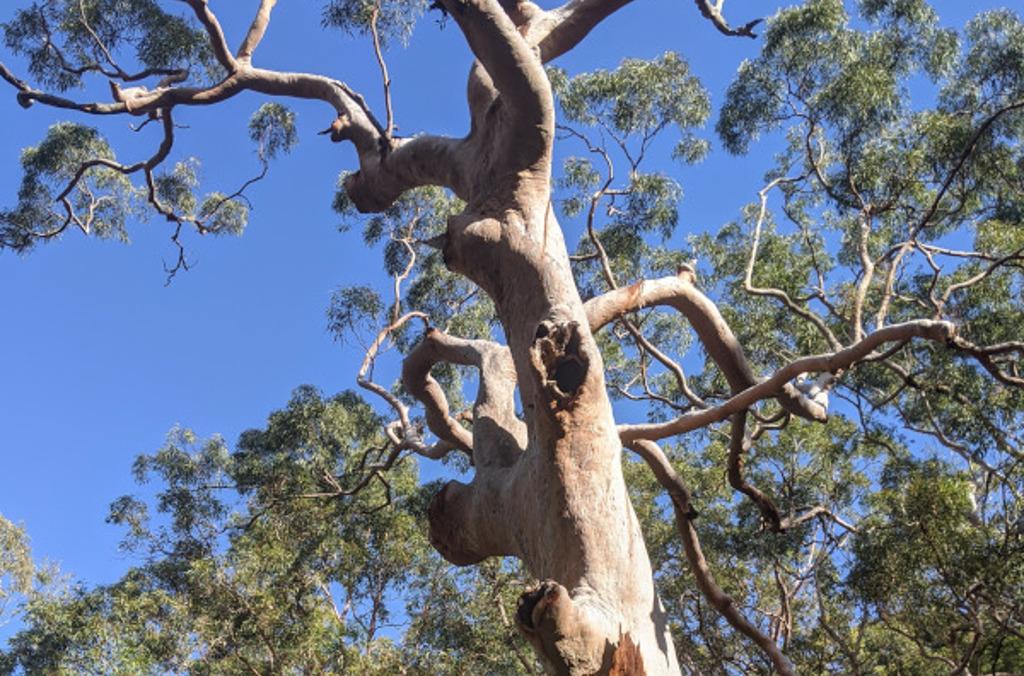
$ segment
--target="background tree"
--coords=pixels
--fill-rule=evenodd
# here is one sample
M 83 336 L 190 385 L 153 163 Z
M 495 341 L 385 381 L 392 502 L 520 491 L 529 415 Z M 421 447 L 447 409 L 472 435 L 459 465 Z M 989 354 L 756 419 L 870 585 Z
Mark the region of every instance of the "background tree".
M 9 618 L 12 599 L 27 592 L 30 588 L 35 568 L 31 556 L 28 539 L 23 529 L 0 516 L 0 577 L 0 621 L 6 622 Z
M 113 502 L 109 521 L 126 527 L 125 547 L 142 561 L 115 584 L 97 588 L 50 589 L 32 595 L 25 607 L 26 628 L 11 641 L 8 660 L 27 673 L 273 673 L 294 672 L 392 674 L 402 672 L 423 673 L 508 672 L 516 652 L 488 644 L 501 634 L 480 620 L 494 614 L 495 595 L 517 588 L 500 569 L 490 565 L 471 575 L 454 576 L 432 556 L 421 524 L 429 495 L 418 483 L 414 460 L 406 457 L 382 473 L 382 455 L 388 451 L 379 416 L 350 392 L 326 400 L 307 387 L 298 389 L 286 409 L 271 414 L 266 429 L 248 431 L 231 452 L 219 437 L 200 442 L 190 431 L 176 428 L 156 454 L 139 456 L 134 469 L 139 482 L 159 481 L 153 515 L 148 504 L 128 495 Z M 492 607 L 458 608 L 459 618 L 448 616 L 455 604 L 451 597 L 474 592 Z M 403 643 L 394 640 L 395 616 L 410 616 L 415 607 L 418 614 Z M 481 628 L 474 637 L 454 631 L 458 619 Z M 407 596 L 408 611 L 395 602 Z
M 178 108 L 221 103 L 243 91 L 325 101 L 337 115 L 323 134 L 356 147 L 360 168 L 345 175 L 334 205 L 346 218 L 365 211 L 364 240 L 382 247 L 392 284 L 387 300 L 367 286 L 340 290 L 329 311 L 332 331 L 367 348 L 356 382 L 386 407 L 385 418 L 351 394 L 329 402 L 307 390 L 231 453 L 216 439 L 197 449 L 184 431 L 136 467 L 167 484 L 157 501 L 168 525 L 149 525 L 144 503 L 125 497 L 111 511 L 150 560 L 111 589 L 83 590 L 26 611 L 30 627 L 12 642 L 13 659 L 25 669 L 76 669 L 125 664 L 140 670 L 439 669 L 530 670 L 536 667 L 510 636 L 506 595 L 520 596 L 513 619 L 543 665 L 557 673 L 670 673 L 691 671 L 895 671 L 1012 672 L 1021 668 L 1020 512 L 1022 209 L 1024 165 L 1024 25 L 1009 11 L 982 13 L 960 33 L 942 28 L 924 0 L 862 0 L 857 21 L 840 0 L 811 0 L 780 11 L 766 23 L 760 57 L 741 64 L 716 126 L 727 150 L 744 153 L 758 137 L 780 130 L 784 141 L 757 201 L 717 234 L 693 237 L 686 252 L 668 250 L 682 190 L 667 172 L 647 168 L 670 134 L 672 156 L 693 163 L 708 150 L 695 131 L 711 113 L 707 96 L 678 54 L 575 76 L 543 65 L 570 50 L 625 3 L 575 0 L 549 11 L 527 2 L 441 0 L 442 15 L 458 27 L 476 58 L 468 82 L 471 129 L 466 137 L 396 136 L 382 44 L 410 36 L 417 4 L 327 2 L 324 24 L 372 35 L 387 100 L 382 123 L 350 87 L 327 76 L 266 70 L 252 64 L 275 2 L 263 0 L 238 50 L 231 50 L 208 2 L 184 0 L 192 16 L 179 17 L 153 2 L 51 2 L 27 7 L 5 26 L 8 46 L 28 59 L 31 84 L 0 67 L 23 106 L 50 106 L 88 115 L 128 115 L 163 132 L 151 159 L 124 165 L 95 129 L 63 122 L 23 156 L 25 175 L 16 206 L 2 214 L 4 245 L 20 251 L 72 229 L 118 237 L 141 202 L 169 221 L 178 254 L 169 276 L 187 267 L 183 235 L 241 231 L 248 216 L 244 190 L 198 196 L 194 163 L 171 161 Z M 262 167 L 295 143 L 294 117 L 276 101 L 261 105 L 248 124 Z M 468 475 L 421 498 L 409 455 L 445 460 Z M 377 635 L 395 608 L 383 599 L 396 590 L 416 601 L 407 632 L 398 644 Z M 431 546 L 456 565 L 482 564 L 468 579 L 435 574 L 416 521 L 425 517 Z M 109 81 L 111 101 L 73 101 L 63 93 L 93 74 Z M 720 5 L 701 0 L 697 8 L 722 34 L 751 37 L 755 22 L 731 28 Z M 401 390 L 374 380 L 390 344 L 402 351 Z M 100 629 L 80 633 L 82 617 L 102 625 L 129 616 L 137 629 L 103 641 Z M 511 582 L 518 570 L 493 558 L 514 557 L 541 583 L 520 593 Z M 552 182 L 555 140 L 581 153 L 565 160 L 562 180 Z M 466 377 L 477 379 L 474 402 L 462 402 Z M 237 516 L 217 492 L 246 501 Z M 555 208 L 579 228 L 562 232 Z M 645 463 L 619 459 L 624 445 Z

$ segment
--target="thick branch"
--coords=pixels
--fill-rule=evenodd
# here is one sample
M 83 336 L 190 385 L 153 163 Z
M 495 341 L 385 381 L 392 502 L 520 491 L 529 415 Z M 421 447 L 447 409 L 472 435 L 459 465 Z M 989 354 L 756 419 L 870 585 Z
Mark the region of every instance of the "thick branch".
M 470 194 L 468 182 L 471 177 L 461 170 L 466 157 L 464 141 L 445 137 L 425 135 L 402 139 L 393 139 L 390 144 L 391 150 L 382 156 L 379 150 L 371 151 L 361 156 L 360 170 L 347 176 L 345 180 L 345 189 L 359 211 L 366 213 L 382 211 L 391 205 L 403 192 L 419 186 L 434 185 L 450 188 L 460 199 L 467 199 Z
M 463 32 L 474 55 L 484 67 L 511 110 L 517 127 L 525 128 L 536 125 L 550 127 L 553 122 L 553 112 L 550 101 L 550 88 L 541 62 L 516 27 L 509 15 L 496 0 L 442 0 L 442 4 L 454 18 Z
M 703 427 L 723 420 L 752 406 L 760 400 L 776 396 L 792 380 L 805 373 L 845 371 L 858 362 L 870 357 L 876 348 L 886 343 L 904 341 L 916 336 L 938 342 L 947 343 L 955 337 L 955 327 L 952 323 L 927 320 L 919 320 L 889 326 L 869 334 L 862 340 L 840 351 L 802 358 L 790 363 L 776 371 L 771 377 L 741 391 L 719 406 L 687 414 L 667 422 L 619 426 L 620 437 L 625 444 L 638 439 L 657 440 Z
M 35 102 L 39 102 L 49 106 L 63 109 L 74 110 L 99 115 L 105 115 L 122 114 L 128 112 L 126 104 L 122 102 L 109 103 L 87 102 L 78 102 L 62 97 L 46 93 L 36 89 L 14 75 L 4 64 L 0 62 L 0 76 L 18 90 L 17 101 L 24 108 L 28 108 Z
M 632 0 L 571 0 L 560 7 L 545 13 L 544 17 L 532 25 L 527 37 L 531 44 L 539 47 L 542 61 L 547 62 L 569 51 L 585 38 L 594 27 L 617 10 L 628 4 Z
M 220 64 L 230 73 L 236 70 L 237 64 L 228 47 L 223 30 L 216 16 L 210 9 L 208 5 L 208 0 L 181 0 L 191 7 L 197 18 L 208 34 L 213 52 Z
M 382 153 L 385 130 L 373 116 L 363 99 L 340 81 L 316 74 L 281 72 L 245 67 L 210 88 L 188 87 L 133 91 L 131 98 L 110 103 L 89 102 L 81 103 L 33 89 L 0 64 L 0 75 L 18 90 L 18 101 L 26 107 L 36 101 L 50 106 L 101 115 L 124 114 L 145 115 L 176 106 L 209 105 L 221 102 L 247 90 L 275 96 L 320 100 L 330 104 L 338 117 L 329 131 L 333 141 L 352 141 L 359 155 L 361 170 L 349 176 L 345 183 L 355 204 L 361 211 L 381 211 L 406 190 L 424 185 L 438 185 L 450 188 L 463 199 L 469 194 L 468 179 L 461 166 L 470 158 L 462 140 L 431 136 L 420 136 L 393 142 L 390 152 Z
M 717 308 L 693 283 L 694 276 L 691 271 L 684 269 L 678 275 L 654 280 L 639 281 L 627 287 L 622 287 L 591 299 L 583 305 L 592 331 L 595 333 L 608 323 L 630 312 L 655 305 L 666 305 L 674 308 L 684 315 L 693 327 L 708 354 L 719 365 L 731 387 L 743 389 L 755 380 L 738 342 Z
M 430 374 L 430 369 L 439 361 L 445 360 L 437 351 L 437 342 L 431 339 L 431 335 L 439 333 L 435 328 L 429 328 L 423 339 L 403 361 L 402 382 L 406 389 L 423 404 L 428 427 L 438 438 L 455 446 L 472 457 L 473 441 L 471 433 L 451 416 L 447 399 L 440 385 Z
M 262 40 L 268 27 L 272 10 L 276 4 L 277 0 L 261 0 L 257 13 L 242 43 L 237 52 L 236 57 L 239 61 L 251 62 L 252 56 L 256 48 Z
M 402 377 L 405 388 L 425 406 L 428 427 L 439 438 L 470 453 L 478 466 L 494 465 L 507 466 L 513 463 L 525 446 L 526 432 L 524 424 L 516 417 L 514 408 L 515 372 L 508 348 L 488 341 L 455 338 L 431 327 L 403 362 Z M 481 375 L 474 410 L 473 434 L 450 415 L 447 400 L 440 385 L 430 374 L 430 369 L 441 361 L 476 367 Z
M 610 15 L 627 5 L 632 0 L 571 0 L 557 8 L 546 12 L 529 23 L 527 38 L 530 44 L 539 47 L 542 61 L 546 63 L 571 50 L 578 44 L 599 24 Z M 762 19 L 754 20 L 739 28 L 732 28 L 721 14 L 721 0 L 713 4 L 708 0 L 695 0 L 699 10 L 723 34 L 731 36 L 756 37 L 752 30 Z
M 692 271 L 684 268 L 676 276 L 640 282 L 605 293 L 586 302 L 584 308 L 593 333 L 611 321 L 629 312 L 655 305 L 667 305 L 675 308 L 686 317 L 697 334 L 705 350 L 722 371 L 734 394 L 754 385 L 757 381 L 747 361 L 741 346 L 715 304 L 693 285 L 694 276 Z M 787 410 L 802 417 L 817 420 L 824 420 L 827 414 L 820 406 L 805 398 L 788 382 L 776 395 Z

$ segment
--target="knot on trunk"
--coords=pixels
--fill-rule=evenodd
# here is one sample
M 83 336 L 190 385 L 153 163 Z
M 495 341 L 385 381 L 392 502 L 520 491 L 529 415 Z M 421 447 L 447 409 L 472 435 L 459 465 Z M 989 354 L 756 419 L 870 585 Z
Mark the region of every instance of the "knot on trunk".
M 688 283 L 696 285 L 697 280 L 696 273 L 696 259 L 688 262 L 684 262 L 679 265 L 677 269 L 677 276 Z
M 381 172 L 376 170 L 379 166 L 379 161 L 374 159 L 373 163 L 365 162 L 365 168 L 351 173 L 346 176 L 343 183 L 344 189 L 359 213 L 379 213 L 390 207 L 401 193 L 402 189 L 388 183 L 386 179 L 381 176 Z
M 620 634 L 613 640 L 573 601 L 565 587 L 553 580 L 545 580 L 522 594 L 519 599 L 516 616 L 517 627 L 534 647 L 545 662 L 549 672 L 566 676 L 589 676 L 595 674 L 622 676 L 644 676 L 645 672 L 639 647 L 628 634 Z
M 578 322 L 572 321 L 561 322 L 543 319 L 538 325 L 531 351 L 532 360 L 542 379 L 543 388 L 550 398 L 552 406 L 555 410 L 570 409 L 577 399 L 583 386 L 589 371 L 589 360 L 581 350 L 581 339 Z
M 351 139 L 351 133 L 352 123 L 350 118 L 346 113 L 341 113 L 333 120 L 328 128 L 320 132 L 321 135 L 328 135 L 332 142 L 337 143 Z
M 478 563 L 489 555 L 481 552 L 468 527 L 467 514 L 471 508 L 471 487 L 456 481 L 450 481 L 431 500 L 428 507 L 429 540 L 432 545 L 443 557 L 454 565 L 465 566 Z

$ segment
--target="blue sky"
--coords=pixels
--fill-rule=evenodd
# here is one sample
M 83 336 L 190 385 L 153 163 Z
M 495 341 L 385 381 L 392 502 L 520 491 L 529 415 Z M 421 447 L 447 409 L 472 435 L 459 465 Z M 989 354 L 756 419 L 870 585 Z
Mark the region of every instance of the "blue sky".
M 285 404 L 293 387 L 308 382 L 329 393 L 352 387 L 361 355 L 337 345 L 326 332 L 324 312 L 333 288 L 365 282 L 383 287 L 379 251 L 367 251 L 357 231 L 339 235 L 338 218 L 329 208 L 338 172 L 355 167 L 352 150 L 316 135 L 334 116 L 323 104 L 288 102 L 298 114 L 299 146 L 272 166 L 269 177 L 249 191 L 254 207 L 247 232 L 241 238 L 186 238 L 188 256 L 197 264 L 166 287 L 162 261 L 175 257 L 167 224 L 157 219 L 130 225 L 131 245 L 70 234 L 23 257 L 0 251 L 0 354 L 5 359 L 0 382 L 0 513 L 29 530 L 36 558 L 58 562 L 62 569 L 92 584 L 115 580 L 130 562 L 117 551 L 120 530 L 103 522 L 111 499 L 136 489 L 129 472 L 136 454 L 157 450 L 171 426 L 182 423 L 203 436 L 219 432 L 232 443 L 241 430 L 262 424 L 269 412 Z M 759 42 L 721 37 L 702 21 L 690 1 L 646 0 L 624 9 L 560 64 L 572 73 L 615 65 L 624 57 L 653 57 L 667 50 L 679 51 L 710 90 L 715 110 L 740 59 L 755 56 Z M 453 24 L 440 31 L 434 14 L 421 21 L 410 47 L 389 52 L 399 134 L 429 132 L 462 135 L 468 126 L 463 91 L 471 56 Z M 270 68 L 321 72 L 347 81 L 381 111 L 378 76 L 368 40 L 320 30 L 318 2 L 286 2 L 279 5 L 255 63 Z M 231 191 L 259 169 L 244 123 L 264 99 L 246 95 L 210 109 L 178 111 L 179 132 L 172 162 L 195 154 L 203 161 L 203 189 Z M 712 156 L 697 167 L 670 167 L 686 192 L 674 245 L 683 248 L 686 234 L 719 227 L 752 200 L 771 157 L 730 158 L 713 143 Z M 100 127 L 125 161 L 147 156 L 158 143 L 158 129 L 129 133 L 125 120 L 71 118 L 40 106 L 22 111 L 11 90 L 0 98 L 0 206 L 13 204 L 20 176 L 17 160 L 21 149 L 38 142 L 50 124 L 66 118 Z M 255 2 L 211 0 L 233 45 L 242 37 Z M 946 25 L 959 25 L 979 9 L 1017 3 L 945 0 L 935 3 Z M 765 9 L 766 3 L 734 0 L 726 6 L 735 22 Z M 24 77 L 25 64 L 4 54 L 3 62 Z M 5 3 L 0 20 L 7 20 L 23 2 Z

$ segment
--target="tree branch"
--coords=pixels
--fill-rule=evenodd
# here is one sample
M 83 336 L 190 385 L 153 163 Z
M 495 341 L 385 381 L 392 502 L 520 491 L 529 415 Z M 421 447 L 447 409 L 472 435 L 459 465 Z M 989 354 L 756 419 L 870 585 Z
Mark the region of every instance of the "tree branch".
M 746 436 L 746 420 L 747 412 L 743 410 L 735 414 L 732 419 L 727 474 L 730 485 L 736 490 L 747 496 L 758 508 L 768 525 L 770 530 L 777 533 L 783 530 L 781 516 L 778 509 L 774 503 L 766 494 L 747 482 L 743 475 L 744 456 L 752 446 L 752 440 Z
M 410 312 L 395 319 L 380 331 L 365 353 L 364 358 L 356 377 L 357 384 L 364 389 L 375 394 L 383 399 L 398 415 L 404 438 L 397 440 L 396 444 L 409 437 L 413 429 L 409 415 L 407 406 L 397 397 L 386 388 L 373 381 L 369 375 L 378 354 L 381 348 L 392 333 L 413 319 L 419 319 L 425 323 L 429 320 L 423 312 Z
M 17 101 L 24 108 L 29 108 L 35 101 L 53 107 L 79 111 L 99 115 L 123 114 L 129 111 L 124 102 L 106 103 L 91 102 L 81 103 L 35 89 L 14 75 L 4 64 L 0 61 L 0 76 L 18 90 Z
M 1001 382 L 1008 385 L 1024 388 L 1024 378 L 1006 373 L 996 363 L 992 358 L 995 355 L 1015 351 L 1024 354 L 1017 343 L 1008 343 L 987 348 L 978 346 L 971 342 L 958 336 L 954 338 L 952 343 L 955 348 L 972 356 L 994 377 Z
M 644 460 L 662 486 L 668 492 L 673 505 L 677 529 L 683 542 L 685 555 L 698 587 L 705 598 L 728 622 L 732 627 L 749 638 L 768 656 L 776 670 L 784 676 L 795 676 L 796 672 L 777 644 L 744 617 L 734 600 L 717 585 L 704 556 L 693 522 L 697 515 L 690 503 L 690 493 L 659 446 L 651 440 L 633 440 L 625 444 Z
M 739 392 L 719 406 L 686 414 L 670 421 L 659 423 L 620 425 L 618 430 L 624 444 L 639 439 L 656 440 L 694 430 L 725 419 L 750 407 L 760 400 L 775 396 L 791 381 L 804 373 L 845 371 L 858 362 L 870 357 L 876 348 L 888 342 L 903 341 L 915 337 L 923 338 L 937 342 L 948 343 L 955 337 L 955 327 L 952 323 L 927 320 L 918 320 L 889 326 L 871 333 L 858 342 L 840 351 L 801 358 L 779 369 L 770 377 Z
M 715 304 L 694 286 L 694 272 L 683 267 L 676 276 L 637 282 L 627 287 L 622 287 L 587 301 L 584 306 L 592 332 L 596 332 L 609 322 L 631 311 L 654 305 L 667 305 L 675 308 L 686 317 L 697 334 L 705 350 L 722 371 L 734 393 L 747 389 L 757 382 L 738 341 Z M 780 404 L 795 415 L 814 420 L 824 420 L 828 413 L 788 383 L 778 393 Z
M 386 117 L 385 138 L 390 143 L 394 127 L 394 119 L 390 87 L 391 81 L 386 62 L 383 55 L 383 51 L 378 24 L 380 13 L 380 0 L 376 0 L 371 16 L 370 27 L 375 56 L 381 73 Z
M 169 154 L 173 146 L 174 136 L 174 125 L 170 111 L 166 111 L 162 116 L 164 136 L 156 152 L 148 159 L 129 165 L 125 165 L 106 158 L 96 158 L 82 163 L 71 180 L 60 194 L 56 196 L 55 201 L 61 201 L 68 197 L 77 184 L 89 169 L 99 166 L 105 167 L 126 175 L 132 174 L 142 170 L 151 171 L 164 161 Z
M 746 291 L 753 295 L 774 297 L 781 301 L 789 310 L 814 325 L 829 344 L 830 349 L 836 350 L 841 348 L 841 344 L 833 333 L 819 316 L 810 310 L 795 303 L 785 291 L 777 288 L 766 288 L 753 286 L 753 275 L 759 249 L 762 230 L 767 214 L 767 205 L 768 195 L 771 190 L 781 184 L 801 181 L 805 176 L 798 177 L 780 177 L 773 180 L 759 191 L 759 212 L 755 225 L 750 252 L 745 270 L 743 284 Z
M 716 0 L 713 5 L 711 0 L 695 0 L 695 3 L 703 16 L 710 21 L 721 34 L 728 36 L 734 36 L 754 38 L 758 36 L 753 32 L 753 28 L 764 20 L 759 18 L 751 21 L 742 26 L 735 28 L 731 27 L 723 15 L 721 10 L 725 0 Z
M 191 7 L 197 18 L 208 34 L 213 52 L 219 63 L 226 69 L 229 74 L 235 72 L 238 66 L 228 47 L 223 30 L 215 14 L 209 9 L 208 0 L 180 0 Z
M 588 35 L 593 28 L 613 13 L 628 4 L 632 0 L 571 0 L 557 8 L 546 12 L 544 17 L 532 24 L 527 35 L 530 44 L 539 47 L 542 61 L 546 63 L 571 50 Z
M 418 345 L 403 360 L 402 378 L 405 388 L 425 406 L 428 427 L 439 438 L 470 454 L 478 467 L 491 465 L 506 466 L 513 464 L 526 445 L 526 427 L 515 415 L 514 396 L 516 377 L 511 355 L 507 347 L 483 340 L 468 340 L 450 336 L 434 328 L 429 328 Z M 479 371 L 480 379 L 474 410 L 472 434 L 450 415 L 447 400 L 439 384 L 430 374 L 430 369 L 440 361 L 476 367 Z
M 948 191 L 953 181 L 963 168 L 974 152 L 982 138 L 995 122 L 1008 113 L 1024 108 L 1024 98 L 1009 103 L 989 115 L 979 126 L 958 157 L 952 169 L 947 175 L 925 213 L 910 231 L 910 239 L 915 239 L 917 234 L 926 227 L 937 212 L 942 200 Z
M 271 12 L 278 0 L 261 0 L 257 13 L 245 37 L 236 54 L 236 59 L 246 64 L 250 63 L 255 50 L 262 40 L 269 25 Z
M 549 84 L 540 60 L 517 29 L 509 15 L 496 0 L 441 0 L 441 4 L 451 14 L 462 31 L 474 55 L 487 71 L 509 108 L 516 127 L 524 129 L 541 126 L 550 130 L 553 123 L 553 111 Z

